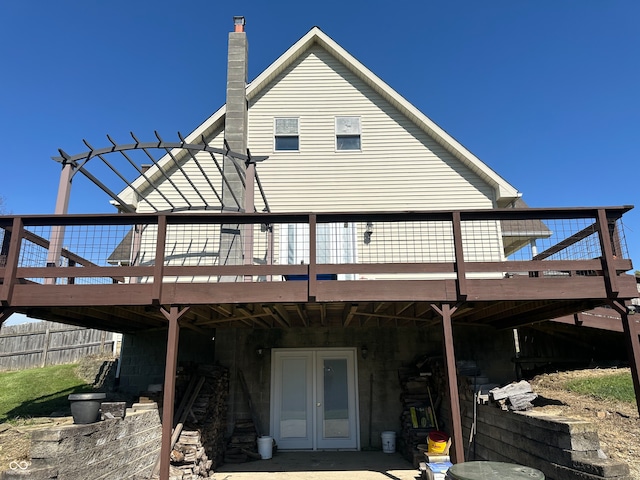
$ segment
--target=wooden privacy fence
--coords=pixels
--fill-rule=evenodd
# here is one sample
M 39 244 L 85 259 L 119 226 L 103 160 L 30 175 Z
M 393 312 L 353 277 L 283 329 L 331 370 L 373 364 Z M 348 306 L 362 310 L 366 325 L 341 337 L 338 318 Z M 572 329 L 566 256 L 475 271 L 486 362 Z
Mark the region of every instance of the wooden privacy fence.
M 84 356 L 109 353 L 113 352 L 114 342 L 113 333 L 109 332 L 44 321 L 40 321 L 12 326 L 5 326 L 0 329 L 0 371 L 17 370 L 54 365 L 74 363 Z

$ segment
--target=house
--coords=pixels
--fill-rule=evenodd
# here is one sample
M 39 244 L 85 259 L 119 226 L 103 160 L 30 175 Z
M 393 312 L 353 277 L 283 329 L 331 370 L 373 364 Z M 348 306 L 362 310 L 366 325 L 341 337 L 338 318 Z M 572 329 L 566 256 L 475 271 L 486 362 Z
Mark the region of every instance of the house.
M 448 427 L 458 461 L 464 458 L 455 359 L 475 362 L 495 384 L 513 380 L 513 328 L 611 303 L 629 327 L 635 369 L 640 358 L 636 326 L 627 316 L 624 302 L 637 295 L 635 280 L 624 273 L 631 268 L 618 231 L 621 216 L 632 207 L 561 209 L 526 209 L 521 193 L 315 26 L 245 88 L 247 41 L 241 18 L 230 35 L 227 103 L 178 143 L 142 143 L 87 152 L 85 159 L 137 149 L 159 148 L 164 155 L 118 193 L 110 193 L 121 214 L 102 217 L 11 218 L 3 221 L 2 254 L 6 256 L 0 299 L 6 312 L 21 311 L 124 331 L 121 368 L 121 388 L 140 392 L 152 383 L 165 383 L 165 406 L 174 404 L 175 367 L 180 362 L 217 363 L 230 367 L 229 431 L 235 419 L 250 417 L 247 396 L 236 379 L 244 376 L 260 430 L 273 436 L 281 448 L 295 450 L 380 448 L 382 432 L 400 430 L 399 369 L 424 356 L 438 357 L 449 377 L 446 391 L 437 392 L 436 402 L 450 402 Z M 62 239 L 64 232 L 87 224 L 114 233 L 102 236 L 109 251 L 99 260 L 86 259 Z M 46 263 L 20 264 L 21 238 L 49 250 Z M 163 458 L 167 458 L 173 411 L 165 407 L 163 422 Z M 79 168 L 75 157 L 62 155 L 63 173 Z M 81 284 L 79 277 L 107 278 L 101 285 Z M 33 229 L 51 225 L 50 243 Z
M 269 157 L 255 166 L 268 201 L 256 207 L 275 213 L 342 212 L 382 213 L 386 212 L 525 208 L 520 192 L 422 113 L 315 26 L 245 88 L 247 40 L 242 28 L 230 34 L 229 57 L 229 101 L 185 138 L 188 143 L 202 140 L 213 147 L 227 143 L 234 152 L 247 150 Z M 217 327 L 229 316 L 261 320 L 272 314 L 288 327 L 283 329 L 256 329 L 261 323 L 250 323 L 251 328 L 217 328 L 214 360 L 244 371 L 264 426 L 285 449 L 363 448 L 363 436 L 373 436 L 375 446 L 381 431 L 397 429 L 400 405 L 391 393 L 397 390 L 396 368 L 422 353 L 440 351 L 441 337 L 437 330 L 397 329 L 379 319 L 410 317 L 416 313 L 412 306 L 372 302 L 371 311 L 350 317 L 325 305 L 320 314 L 305 306 L 292 313 L 280 306 L 258 311 L 239 306 L 217 312 Z M 445 262 L 455 259 L 452 229 L 441 223 L 423 224 L 349 220 L 317 224 L 317 263 L 332 264 L 391 262 Z M 202 194 L 192 187 L 202 170 L 196 159 L 207 160 L 207 154 L 166 156 L 118 196 L 138 213 L 186 208 L 185 200 L 197 211 Z M 464 246 L 468 262 L 504 261 L 526 248 L 530 259 L 537 254 L 536 241 L 548 239 L 553 233 L 543 221 L 483 219 L 476 222 Z M 252 263 L 309 265 L 309 224 L 284 222 L 254 231 Z M 167 265 L 223 264 L 223 224 L 196 231 L 191 227 L 166 239 L 172 257 Z M 336 401 L 343 418 L 323 423 L 315 412 L 325 391 L 328 371 L 339 370 L 343 399 Z M 339 280 L 452 278 L 453 273 L 403 273 L 369 272 L 334 275 Z M 500 345 L 506 360 L 512 355 L 509 330 L 491 334 L 487 342 L 459 355 L 479 360 Z M 155 239 L 157 231 L 151 227 L 142 237 L 136 256 L 151 264 Z M 509 381 L 509 363 L 486 362 L 494 381 Z M 346 328 L 333 329 L 317 317 L 337 315 Z M 138 338 L 132 356 L 131 364 L 139 365 L 146 353 Z M 505 272 L 468 272 L 468 278 L 501 278 Z M 232 413 L 243 408 L 242 394 L 232 396 Z M 372 355 L 366 360 L 359 353 L 364 345 Z M 301 320 L 301 327 L 291 328 L 293 316 Z M 173 277 L 175 282 L 189 282 L 193 277 Z M 125 363 L 122 373 L 125 384 L 130 381 Z M 367 406 L 375 398 L 373 421 Z M 221 207 L 241 209 L 239 202 L 225 205 Z M 207 282 L 225 281 L 223 277 L 208 277 Z M 365 368 L 374 355 L 376 367 Z M 173 183 L 159 171 L 165 167 Z M 267 358 L 255 355 L 255 351 L 268 352 Z M 412 252 L 393 252 L 411 246 Z M 414 251 L 416 242 L 425 250 Z M 365 381 L 373 374 L 371 387 Z M 244 196 L 242 187 L 235 194 Z

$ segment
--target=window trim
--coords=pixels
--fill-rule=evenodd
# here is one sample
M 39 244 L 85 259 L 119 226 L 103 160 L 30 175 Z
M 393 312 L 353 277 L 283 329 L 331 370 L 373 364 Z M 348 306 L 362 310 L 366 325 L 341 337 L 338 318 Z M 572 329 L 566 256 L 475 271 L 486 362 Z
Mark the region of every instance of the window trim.
M 339 116 L 335 116 L 334 121 L 334 147 L 336 152 L 362 152 L 362 125 L 361 116 L 353 115 L 341 115 Z M 357 133 L 352 132 L 348 133 L 338 133 L 338 123 L 339 119 L 346 119 L 348 118 L 353 119 L 357 119 L 358 124 L 357 127 Z M 339 148 L 339 137 L 357 137 L 359 140 L 359 148 Z
M 274 117 L 273 126 L 273 152 L 300 152 L 300 117 L 294 116 L 280 116 L 278 117 Z M 277 134 L 277 120 L 293 120 L 295 119 L 297 123 L 297 134 Z M 297 149 L 277 149 L 277 141 L 278 137 L 283 138 L 297 138 Z

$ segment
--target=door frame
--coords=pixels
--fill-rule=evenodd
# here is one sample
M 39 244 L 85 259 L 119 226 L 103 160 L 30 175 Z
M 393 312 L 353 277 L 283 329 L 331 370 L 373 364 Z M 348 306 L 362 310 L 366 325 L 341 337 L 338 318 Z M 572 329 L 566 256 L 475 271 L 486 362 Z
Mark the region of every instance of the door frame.
M 277 371 L 277 364 L 282 353 L 301 354 L 309 355 L 311 359 L 310 370 L 312 374 L 308 381 L 312 385 L 305 385 L 304 388 L 311 392 L 311 396 L 308 400 L 311 416 L 310 422 L 312 431 L 311 448 L 306 446 L 299 449 L 290 447 L 281 447 L 282 450 L 355 450 L 359 451 L 361 447 L 360 435 L 359 401 L 357 347 L 329 347 L 327 348 L 275 348 L 271 350 L 271 377 L 270 400 L 270 434 L 278 443 L 279 435 L 276 436 L 276 422 L 279 417 L 275 411 L 278 406 L 276 402 L 277 396 L 276 388 L 278 384 Z M 318 443 L 319 428 L 317 408 L 313 407 L 319 394 L 318 389 L 319 382 L 317 377 L 319 368 L 318 353 L 337 353 L 344 352 L 352 355 L 353 362 L 352 381 L 349 387 L 353 389 L 352 398 L 354 420 L 353 424 L 355 441 L 355 447 L 319 448 Z

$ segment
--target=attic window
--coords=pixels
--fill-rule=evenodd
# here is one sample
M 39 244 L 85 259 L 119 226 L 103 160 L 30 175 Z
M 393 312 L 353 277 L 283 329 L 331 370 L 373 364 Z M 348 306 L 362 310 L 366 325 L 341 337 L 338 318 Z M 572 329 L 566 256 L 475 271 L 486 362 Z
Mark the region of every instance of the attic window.
M 335 123 L 336 137 L 336 150 L 361 150 L 361 134 L 360 117 L 336 117 Z
M 274 143 L 276 151 L 299 151 L 299 118 L 289 117 L 287 118 L 275 118 L 274 131 L 275 142 Z

